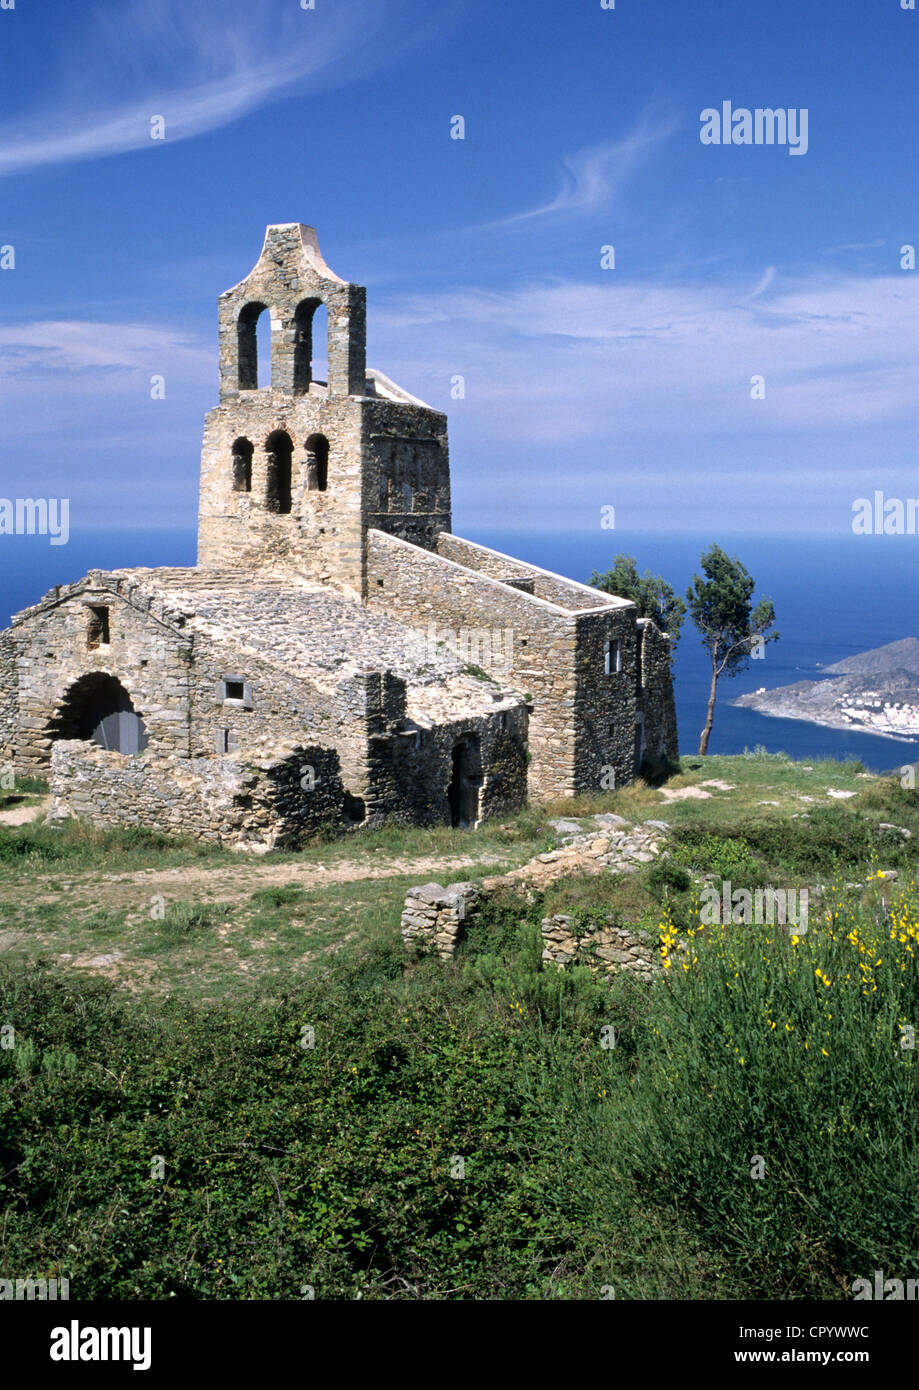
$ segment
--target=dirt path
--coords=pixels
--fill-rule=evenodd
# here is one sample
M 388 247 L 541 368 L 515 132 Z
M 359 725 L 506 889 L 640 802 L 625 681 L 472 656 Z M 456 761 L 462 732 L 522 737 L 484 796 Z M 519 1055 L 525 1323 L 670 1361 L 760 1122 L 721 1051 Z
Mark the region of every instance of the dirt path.
M 375 851 L 360 859 L 340 860 L 330 865 L 241 861 L 237 864 L 208 867 L 189 866 L 109 874 L 54 875 L 58 890 L 48 892 L 38 880 L 30 899 L 34 902 L 60 902 L 60 888 L 74 893 L 93 888 L 109 907 L 136 907 L 139 900 L 161 894 L 167 902 L 175 900 L 217 903 L 237 901 L 260 889 L 291 885 L 310 891 L 332 884 L 411 876 L 418 882 L 437 880 L 447 883 L 461 876 L 464 869 L 485 864 L 501 869 L 517 864 L 519 856 L 500 859 L 493 855 L 391 856 Z
M 39 802 L 33 802 L 29 804 L 19 805 L 0 811 L 0 825 L 9 826 L 17 826 L 29 823 L 38 819 L 45 814 L 50 803 L 50 797 L 45 797 Z

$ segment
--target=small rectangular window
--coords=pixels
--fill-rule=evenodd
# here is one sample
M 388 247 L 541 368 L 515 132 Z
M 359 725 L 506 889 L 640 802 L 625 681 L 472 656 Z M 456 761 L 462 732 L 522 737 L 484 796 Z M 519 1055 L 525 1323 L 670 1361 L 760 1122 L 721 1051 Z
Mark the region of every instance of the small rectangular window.
M 622 668 L 621 655 L 621 639 L 611 639 L 604 642 L 604 669 L 606 675 L 620 673 Z
M 88 612 L 87 646 L 90 650 L 110 643 L 109 606 L 90 606 Z
M 219 753 L 227 753 L 236 751 L 238 744 L 237 737 L 234 731 L 225 728 L 217 729 L 216 740 L 216 751 Z
M 227 676 L 217 682 L 216 695 L 218 702 L 246 708 L 252 708 L 252 693 L 250 684 L 241 676 Z

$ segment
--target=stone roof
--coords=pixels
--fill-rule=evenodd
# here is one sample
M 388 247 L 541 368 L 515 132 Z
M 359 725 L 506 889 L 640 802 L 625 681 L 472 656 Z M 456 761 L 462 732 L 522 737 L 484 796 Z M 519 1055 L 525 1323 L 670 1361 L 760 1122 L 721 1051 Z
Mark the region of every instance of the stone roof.
M 330 690 L 352 675 L 371 670 L 388 670 L 407 682 L 407 716 L 423 725 L 453 716 L 459 707 L 471 711 L 507 708 L 520 703 L 520 696 L 502 689 L 500 683 L 469 675 L 460 661 L 441 650 L 430 639 L 432 624 L 413 629 L 325 586 L 304 579 L 277 577 L 256 572 L 213 571 L 190 567 L 104 571 L 123 588 L 131 583 L 160 600 L 164 609 L 186 630 L 198 631 L 243 656 L 248 650 L 267 664 Z

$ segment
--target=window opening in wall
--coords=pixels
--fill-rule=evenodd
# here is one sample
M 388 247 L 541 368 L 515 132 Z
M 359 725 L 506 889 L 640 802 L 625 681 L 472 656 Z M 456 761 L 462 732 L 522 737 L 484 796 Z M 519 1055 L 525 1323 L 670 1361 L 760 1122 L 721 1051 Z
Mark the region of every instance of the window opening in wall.
M 622 670 L 621 661 L 621 639 L 611 639 L 604 642 L 604 664 L 605 674 L 609 675 L 618 673 Z
M 303 394 L 308 392 L 310 383 L 313 379 L 313 356 L 314 316 L 322 301 L 316 298 L 300 301 L 295 311 L 294 382 L 294 394 Z
M 328 484 L 328 473 L 329 441 L 323 434 L 314 434 L 307 439 L 305 445 L 307 465 L 307 488 L 311 491 L 326 491 Z
M 252 462 L 254 446 L 247 438 L 238 438 L 232 446 L 232 462 L 233 490 L 239 492 L 251 492 L 252 484 Z
M 227 728 L 217 729 L 216 746 L 217 753 L 226 753 L 236 751 L 238 746 L 238 741 L 235 732 Z
M 260 384 L 271 386 L 270 366 L 270 324 L 268 319 L 264 320 L 262 335 L 258 331 L 258 323 L 267 306 L 259 302 L 253 302 L 244 306 L 239 314 L 237 323 L 238 371 L 238 385 L 240 390 L 257 390 Z
M 265 445 L 267 461 L 266 507 L 268 511 L 280 514 L 290 514 L 292 501 L 291 495 L 292 443 L 289 435 L 284 431 L 278 430 L 269 435 Z
M 225 699 L 232 699 L 243 700 L 245 697 L 244 682 L 227 680 L 225 683 Z
M 110 643 L 109 606 L 91 606 L 88 611 L 87 648 L 91 650 Z

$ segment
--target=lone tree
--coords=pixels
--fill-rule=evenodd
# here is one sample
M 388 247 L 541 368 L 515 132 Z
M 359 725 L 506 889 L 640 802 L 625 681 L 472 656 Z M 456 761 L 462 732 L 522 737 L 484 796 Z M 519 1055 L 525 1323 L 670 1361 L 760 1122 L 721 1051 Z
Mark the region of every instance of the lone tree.
M 684 602 L 661 576 L 652 574 L 646 569 L 643 576 L 639 576 L 635 558 L 625 554 L 618 554 L 611 569 L 605 573 L 594 572 L 588 582 L 597 589 L 633 601 L 638 609 L 639 616 L 652 619 L 660 630 L 671 635 L 671 663 L 687 609 Z
M 760 654 L 766 643 L 778 640 L 779 633 L 770 631 L 776 619 L 772 600 L 762 598 L 753 609 L 751 605 L 755 581 L 737 558 L 731 559 L 715 544 L 701 555 L 700 563 L 706 579 L 695 575 L 686 595 L 691 619 L 700 632 L 703 645 L 708 652 L 712 663 L 712 676 L 705 724 L 700 737 L 699 755 L 706 755 L 713 722 L 718 679 L 723 675 L 733 676 L 746 668 L 753 653 Z

